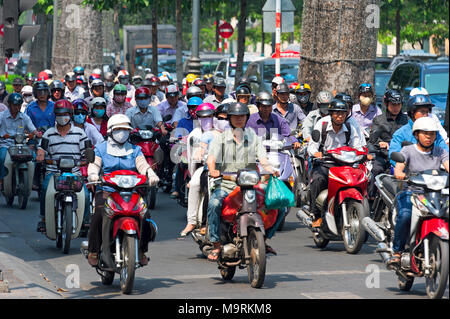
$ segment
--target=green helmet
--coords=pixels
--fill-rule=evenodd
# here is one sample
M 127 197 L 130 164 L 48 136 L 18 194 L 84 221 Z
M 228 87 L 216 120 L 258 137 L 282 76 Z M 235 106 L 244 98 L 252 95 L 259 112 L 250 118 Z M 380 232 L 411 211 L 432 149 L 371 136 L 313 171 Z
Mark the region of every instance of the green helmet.
M 121 84 L 117 84 L 115 85 L 113 90 L 114 94 L 118 93 L 121 94 L 119 93 L 126 94 L 127 92 L 127 87 L 125 85 Z
M 29 80 L 34 80 L 35 77 L 33 73 L 29 72 L 28 72 L 25 77 L 26 81 L 27 80 L 31 79 Z

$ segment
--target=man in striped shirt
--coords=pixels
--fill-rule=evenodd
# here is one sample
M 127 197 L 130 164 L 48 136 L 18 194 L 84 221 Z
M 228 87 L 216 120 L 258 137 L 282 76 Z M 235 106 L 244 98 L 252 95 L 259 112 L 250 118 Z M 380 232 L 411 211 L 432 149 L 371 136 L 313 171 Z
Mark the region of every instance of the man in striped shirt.
M 54 109 L 56 125 L 47 130 L 42 138 L 49 141 L 48 146 L 45 152 L 42 148 L 38 148 L 36 161 L 42 162 L 47 151 L 48 157 L 55 161 L 63 157 L 72 157 L 75 161 L 80 160 L 85 148 L 85 143 L 88 139 L 83 129 L 75 126 L 71 121 L 73 114 L 73 106 L 68 100 L 60 100 L 55 103 Z M 42 184 L 40 203 L 40 215 L 42 220 L 38 225 L 38 231 L 45 232 L 45 219 L 46 199 L 53 194 L 47 194 L 48 185 L 52 181 L 54 173 L 58 172 L 56 165 L 46 165 L 46 176 Z M 86 196 L 87 189 L 85 188 L 77 194 L 79 208 L 86 212 L 87 211 L 85 201 L 88 196 Z M 76 166 L 71 172 L 80 176 L 79 167 Z M 47 210 L 50 206 L 54 207 L 54 205 L 47 205 Z M 86 215 L 85 213 L 85 223 L 86 221 Z

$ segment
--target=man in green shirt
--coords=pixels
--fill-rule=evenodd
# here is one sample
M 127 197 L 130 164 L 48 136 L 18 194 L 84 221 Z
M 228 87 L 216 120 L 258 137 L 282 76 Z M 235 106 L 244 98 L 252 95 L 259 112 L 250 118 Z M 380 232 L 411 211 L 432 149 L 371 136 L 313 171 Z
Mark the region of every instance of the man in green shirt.
M 268 163 L 266 151 L 260 139 L 252 129 L 246 129 L 245 127 L 250 115 L 249 109 L 245 104 L 239 103 L 232 103 L 228 111 L 228 119 L 232 128 L 225 131 L 216 137 L 211 143 L 207 163 L 210 174 L 212 178 L 220 178 L 221 172 L 234 173 L 241 169 L 257 169 L 257 160 L 265 171 L 271 174 L 277 173 Z M 207 210 L 208 217 L 209 235 L 214 247 L 207 259 L 213 261 L 217 261 L 220 250 L 219 234 L 220 220 L 223 200 L 237 187 L 236 182 L 222 179 L 215 182 Z

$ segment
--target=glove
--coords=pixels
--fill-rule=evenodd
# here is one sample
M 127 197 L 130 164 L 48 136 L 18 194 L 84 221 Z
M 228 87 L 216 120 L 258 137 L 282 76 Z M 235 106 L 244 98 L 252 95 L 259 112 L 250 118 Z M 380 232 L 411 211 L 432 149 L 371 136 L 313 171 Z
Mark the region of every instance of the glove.
M 147 170 L 147 175 L 149 186 L 153 186 L 157 185 L 160 179 L 159 178 L 154 172 L 149 170 L 148 172 Z

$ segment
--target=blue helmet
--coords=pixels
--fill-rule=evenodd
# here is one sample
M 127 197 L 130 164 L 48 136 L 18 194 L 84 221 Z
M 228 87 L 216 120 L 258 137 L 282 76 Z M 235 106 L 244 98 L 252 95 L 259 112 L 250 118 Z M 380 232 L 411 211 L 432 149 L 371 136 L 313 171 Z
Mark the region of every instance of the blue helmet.
M 9 95 L 8 100 L 8 104 L 21 105 L 23 104 L 23 98 L 21 94 L 17 93 L 13 93 Z
M 434 105 L 428 95 L 418 94 L 411 97 L 410 98 L 407 103 L 407 112 L 410 118 L 413 118 L 413 116 L 417 109 L 422 108 L 420 107 L 425 107 L 429 108 L 430 113 L 433 106 L 434 108 Z
M 84 75 L 84 68 L 80 66 L 76 66 L 73 71 L 76 75 Z
M 201 98 L 197 97 L 193 97 L 189 99 L 187 104 L 188 108 L 190 106 L 198 106 L 203 103 L 203 100 Z

